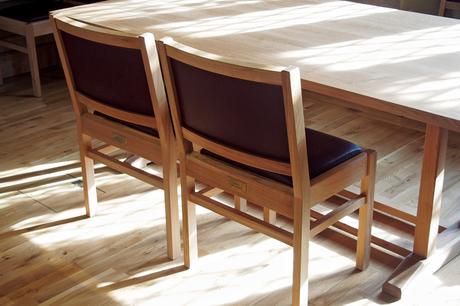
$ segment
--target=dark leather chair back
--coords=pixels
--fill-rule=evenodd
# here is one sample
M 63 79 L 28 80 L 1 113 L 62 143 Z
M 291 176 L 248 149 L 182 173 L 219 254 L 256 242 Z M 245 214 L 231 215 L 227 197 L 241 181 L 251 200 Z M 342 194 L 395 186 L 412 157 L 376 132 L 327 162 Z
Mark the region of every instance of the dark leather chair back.
M 175 60 L 171 58 L 171 70 L 175 84 L 182 122 L 184 126 L 202 136 L 235 149 L 260 156 L 285 162 L 289 162 L 289 153 L 282 86 L 280 86 L 233 78 L 200 69 Z
M 154 116 L 154 112 L 146 78 L 146 74 L 140 50 L 106 45 L 87 40 L 62 31 L 62 39 L 67 55 L 76 90 L 85 95 L 99 102 L 122 110 L 144 115 Z

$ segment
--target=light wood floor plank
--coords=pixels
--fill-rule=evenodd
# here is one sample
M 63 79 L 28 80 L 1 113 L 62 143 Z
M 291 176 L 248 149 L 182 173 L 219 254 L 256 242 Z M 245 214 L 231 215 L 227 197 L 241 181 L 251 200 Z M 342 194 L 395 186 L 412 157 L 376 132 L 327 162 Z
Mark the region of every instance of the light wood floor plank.
M 287 246 L 203 209 L 197 209 L 199 260 L 196 270 L 185 270 L 180 260 L 168 261 L 166 255 L 163 192 L 139 181 L 106 169 L 98 169 L 96 177 L 100 209 L 95 219 L 77 218 L 84 214 L 82 191 L 79 184 L 78 153 L 72 112 L 65 85 L 59 74 L 50 71 L 43 73 L 43 100 L 25 96 L 31 87 L 27 76 L 8 80 L 0 90 L 0 225 L 0 304 L 36 305 L 40 304 L 59 305 L 213 305 L 218 300 L 228 305 L 289 305 L 290 299 L 292 250 Z M 370 115 L 332 105 L 307 103 L 305 109 L 306 122 L 309 127 L 342 137 L 378 151 L 378 164 L 376 196 L 407 212 L 415 212 L 422 154 L 423 133 L 372 119 Z M 368 270 L 359 273 L 354 270 L 354 252 L 319 234 L 310 244 L 310 305 L 364 305 L 385 304 L 392 301 L 380 294 L 380 287 L 391 271 L 391 267 L 373 259 Z M 460 218 L 458 207 L 460 183 L 460 137 L 454 134 L 449 143 L 441 222 L 444 226 Z M 460 262 L 454 261 L 450 264 L 454 275 L 442 270 L 435 276 L 434 283 L 421 300 L 460 304 L 460 294 L 448 290 L 458 285 L 457 272 Z M 382 224 L 376 224 L 373 232 L 381 238 L 410 248 L 410 236 Z M 276 222 L 286 228 L 291 227 L 284 218 L 277 218 Z M 261 216 L 261 212 L 251 205 L 247 205 L 250 212 Z M 225 194 L 224 199 L 231 202 L 232 198 Z

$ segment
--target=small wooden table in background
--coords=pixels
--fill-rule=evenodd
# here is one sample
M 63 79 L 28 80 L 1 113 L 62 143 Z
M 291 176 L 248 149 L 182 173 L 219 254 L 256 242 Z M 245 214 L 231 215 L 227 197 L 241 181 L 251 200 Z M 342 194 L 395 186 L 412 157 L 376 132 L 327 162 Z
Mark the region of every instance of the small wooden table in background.
M 60 13 L 76 20 L 131 33 L 153 32 L 157 39 L 170 35 L 179 42 L 219 55 L 240 60 L 282 66 L 292 65 L 300 67 L 303 89 L 320 94 L 348 101 L 350 107 L 365 107 L 421 122 L 426 124 L 425 145 L 417 213 L 415 220 L 414 246 L 411 254 L 406 257 L 384 285 L 384 291 L 398 297 L 410 289 L 417 280 L 434 271 L 459 253 L 460 231 L 458 222 L 438 236 L 439 214 L 441 203 L 448 130 L 460 132 L 460 21 L 451 19 L 341 1 L 324 0 L 220 1 L 147 0 L 143 1 L 122 1 L 111 1 L 65 10 Z M 437 238 L 445 247 L 436 246 Z M 396 213 L 398 219 L 405 215 Z M 383 204 L 377 209 L 386 209 Z

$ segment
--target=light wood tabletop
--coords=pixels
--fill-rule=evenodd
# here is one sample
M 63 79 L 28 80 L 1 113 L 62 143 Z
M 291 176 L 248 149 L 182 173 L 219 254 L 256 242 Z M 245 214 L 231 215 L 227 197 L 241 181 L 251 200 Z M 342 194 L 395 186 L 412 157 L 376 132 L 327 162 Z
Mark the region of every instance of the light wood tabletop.
M 409 292 L 413 283 L 431 273 L 459 252 L 459 225 L 455 224 L 439 237 L 443 245 L 437 244 L 439 219 L 444 173 L 444 164 L 448 130 L 460 131 L 460 20 L 458 20 L 354 3 L 345 1 L 321 0 L 248 0 L 244 1 L 224 0 L 119 0 L 102 2 L 61 11 L 55 16 L 64 16 L 89 24 L 134 34 L 153 32 L 158 40 L 167 35 L 182 43 L 235 61 L 247 61 L 269 66 L 296 66 L 300 68 L 303 89 L 348 101 L 351 105 L 364 106 L 391 114 L 416 120 L 426 124 L 426 134 L 417 214 L 415 220 L 414 248 L 383 287 L 386 292 L 399 296 L 405 291 Z
M 460 131 L 460 29 L 460 24 L 457 20 L 343 1 L 321 0 L 213 1 L 160 0 L 140 0 L 136 1 L 108 1 L 87 6 L 73 8 L 65 13 L 73 18 L 114 29 L 132 33 L 152 32 L 159 39 L 167 35 L 187 45 L 233 59 L 272 65 L 300 67 L 303 88 L 347 97 L 351 95 L 354 102 L 369 105 L 368 98 L 373 98 L 372 107 L 421 121 Z

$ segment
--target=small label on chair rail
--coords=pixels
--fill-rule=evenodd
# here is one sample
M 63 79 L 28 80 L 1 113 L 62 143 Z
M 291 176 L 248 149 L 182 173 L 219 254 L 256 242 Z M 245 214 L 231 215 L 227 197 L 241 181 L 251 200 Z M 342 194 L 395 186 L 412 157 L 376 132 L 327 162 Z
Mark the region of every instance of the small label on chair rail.
M 118 143 L 122 144 L 126 144 L 127 139 L 125 138 L 127 137 L 117 134 L 113 133 L 112 136 L 112 140 L 113 140 Z
M 246 192 L 247 190 L 247 184 L 244 182 L 237 179 L 233 177 L 228 176 L 227 178 L 228 180 L 229 185 L 233 188 L 241 191 Z

